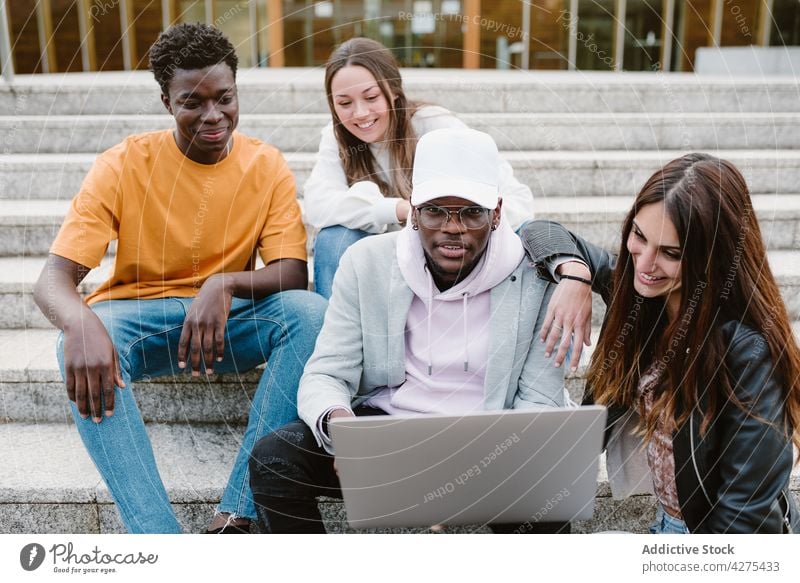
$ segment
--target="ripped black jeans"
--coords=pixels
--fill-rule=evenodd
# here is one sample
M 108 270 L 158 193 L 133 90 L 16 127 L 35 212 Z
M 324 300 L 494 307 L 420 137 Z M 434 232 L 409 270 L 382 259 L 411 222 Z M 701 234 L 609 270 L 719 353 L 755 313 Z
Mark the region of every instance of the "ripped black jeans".
M 317 503 L 317 497 L 323 496 L 335 498 L 342 498 L 339 480 L 333 467 L 334 458 L 318 445 L 310 428 L 303 421 L 296 421 L 286 425 L 266 436 L 256 443 L 250 459 L 250 483 L 255 503 L 259 527 L 262 533 L 326 533 Z M 491 529 L 497 533 L 570 533 L 569 522 L 542 522 L 521 524 L 491 524 Z M 364 406 L 355 408 L 354 413 L 358 416 L 383 415 L 384 411 Z

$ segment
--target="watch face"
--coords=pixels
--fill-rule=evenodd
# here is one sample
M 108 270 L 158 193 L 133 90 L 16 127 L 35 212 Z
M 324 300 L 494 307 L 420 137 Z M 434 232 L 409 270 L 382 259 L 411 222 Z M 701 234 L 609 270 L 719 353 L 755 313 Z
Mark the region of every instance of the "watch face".
M 331 418 L 332 414 L 334 410 L 328 412 L 323 416 L 322 425 L 322 431 L 326 436 L 330 437 L 329 426 L 329 422 Z

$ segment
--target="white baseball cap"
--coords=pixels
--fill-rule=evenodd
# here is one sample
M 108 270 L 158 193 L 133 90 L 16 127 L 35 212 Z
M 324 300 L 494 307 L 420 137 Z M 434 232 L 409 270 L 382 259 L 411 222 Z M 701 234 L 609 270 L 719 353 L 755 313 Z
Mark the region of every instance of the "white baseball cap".
M 416 206 L 440 197 L 453 196 L 466 199 L 485 208 L 494 209 L 498 203 L 501 160 L 496 144 L 488 134 L 467 128 L 443 128 L 426 133 L 419 139 L 416 147 L 412 178 L 411 204 Z

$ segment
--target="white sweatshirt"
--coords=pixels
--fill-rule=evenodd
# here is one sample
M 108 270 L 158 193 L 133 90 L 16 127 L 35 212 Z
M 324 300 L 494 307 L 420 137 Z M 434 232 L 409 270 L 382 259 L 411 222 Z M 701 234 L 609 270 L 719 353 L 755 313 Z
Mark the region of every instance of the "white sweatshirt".
M 338 225 L 374 233 L 380 233 L 400 228 L 395 211 L 399 198 L 385 198 L 374 181 L 361 181 L 349 187 L 331 123 L 322 129 L 320 145 L 315 165 L 303 188 L 305 222 L 318 229 Z M 523 222 L 533 219 L 533 196 L 529 187 L 521 183 L 514 177 L 512 168 L 507 161 L 503 161 L 501 169 L 501 196 L 503 200 L 502 215 L 516 231 Z M 441 106 L 428 105 L 422 107 L 412 116 L 411 123 L 417 138 L 432 130 L 443 128 L 462 128 L 466 125 L 449 111 Z M 388 149 L 379 144 L 371 144 L 369 147 L 377 163 L 376 172 L 390 187 L 393 183 L 389 172 L 390 162 Z

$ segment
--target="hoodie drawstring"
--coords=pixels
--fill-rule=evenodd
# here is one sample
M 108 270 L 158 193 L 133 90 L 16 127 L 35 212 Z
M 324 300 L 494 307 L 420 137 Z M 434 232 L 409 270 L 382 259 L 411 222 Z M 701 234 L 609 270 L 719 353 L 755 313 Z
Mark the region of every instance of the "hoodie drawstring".
M 432 377 L 432 351 L 431 346 L 432 342 L 431 337 L 432 315 L 433 293 L 433 279 L 429 275 L 428 280 L 428 291 L 427 314 L 427 335 L 428 357 L 428 375 Z
M 428 277 L 428 284 L 427 319 L 427 351 L 428 361 L 427 368 L 429 376 L 432 376 L 432 310 L 434 293 L 433 288 L 434 283 L 432 277 Z M 462 316 L 463 322 L 464 360 L 464 371 L 468 373 L 469 367 L 469 359 L 468 346 L 469 342 L 468 335 L 468 302 L 469 292 L 462 292 L 462 304 L 463 312 Z
M 464 292 L 462 295 L 463 299 L 463 316 L 462 314 L 463 322 L 463 328 L 464 350 L 464 371 L 467 372 L 469 367 L 468 344 L 467 310 L 468 300 L 468 292 Z

